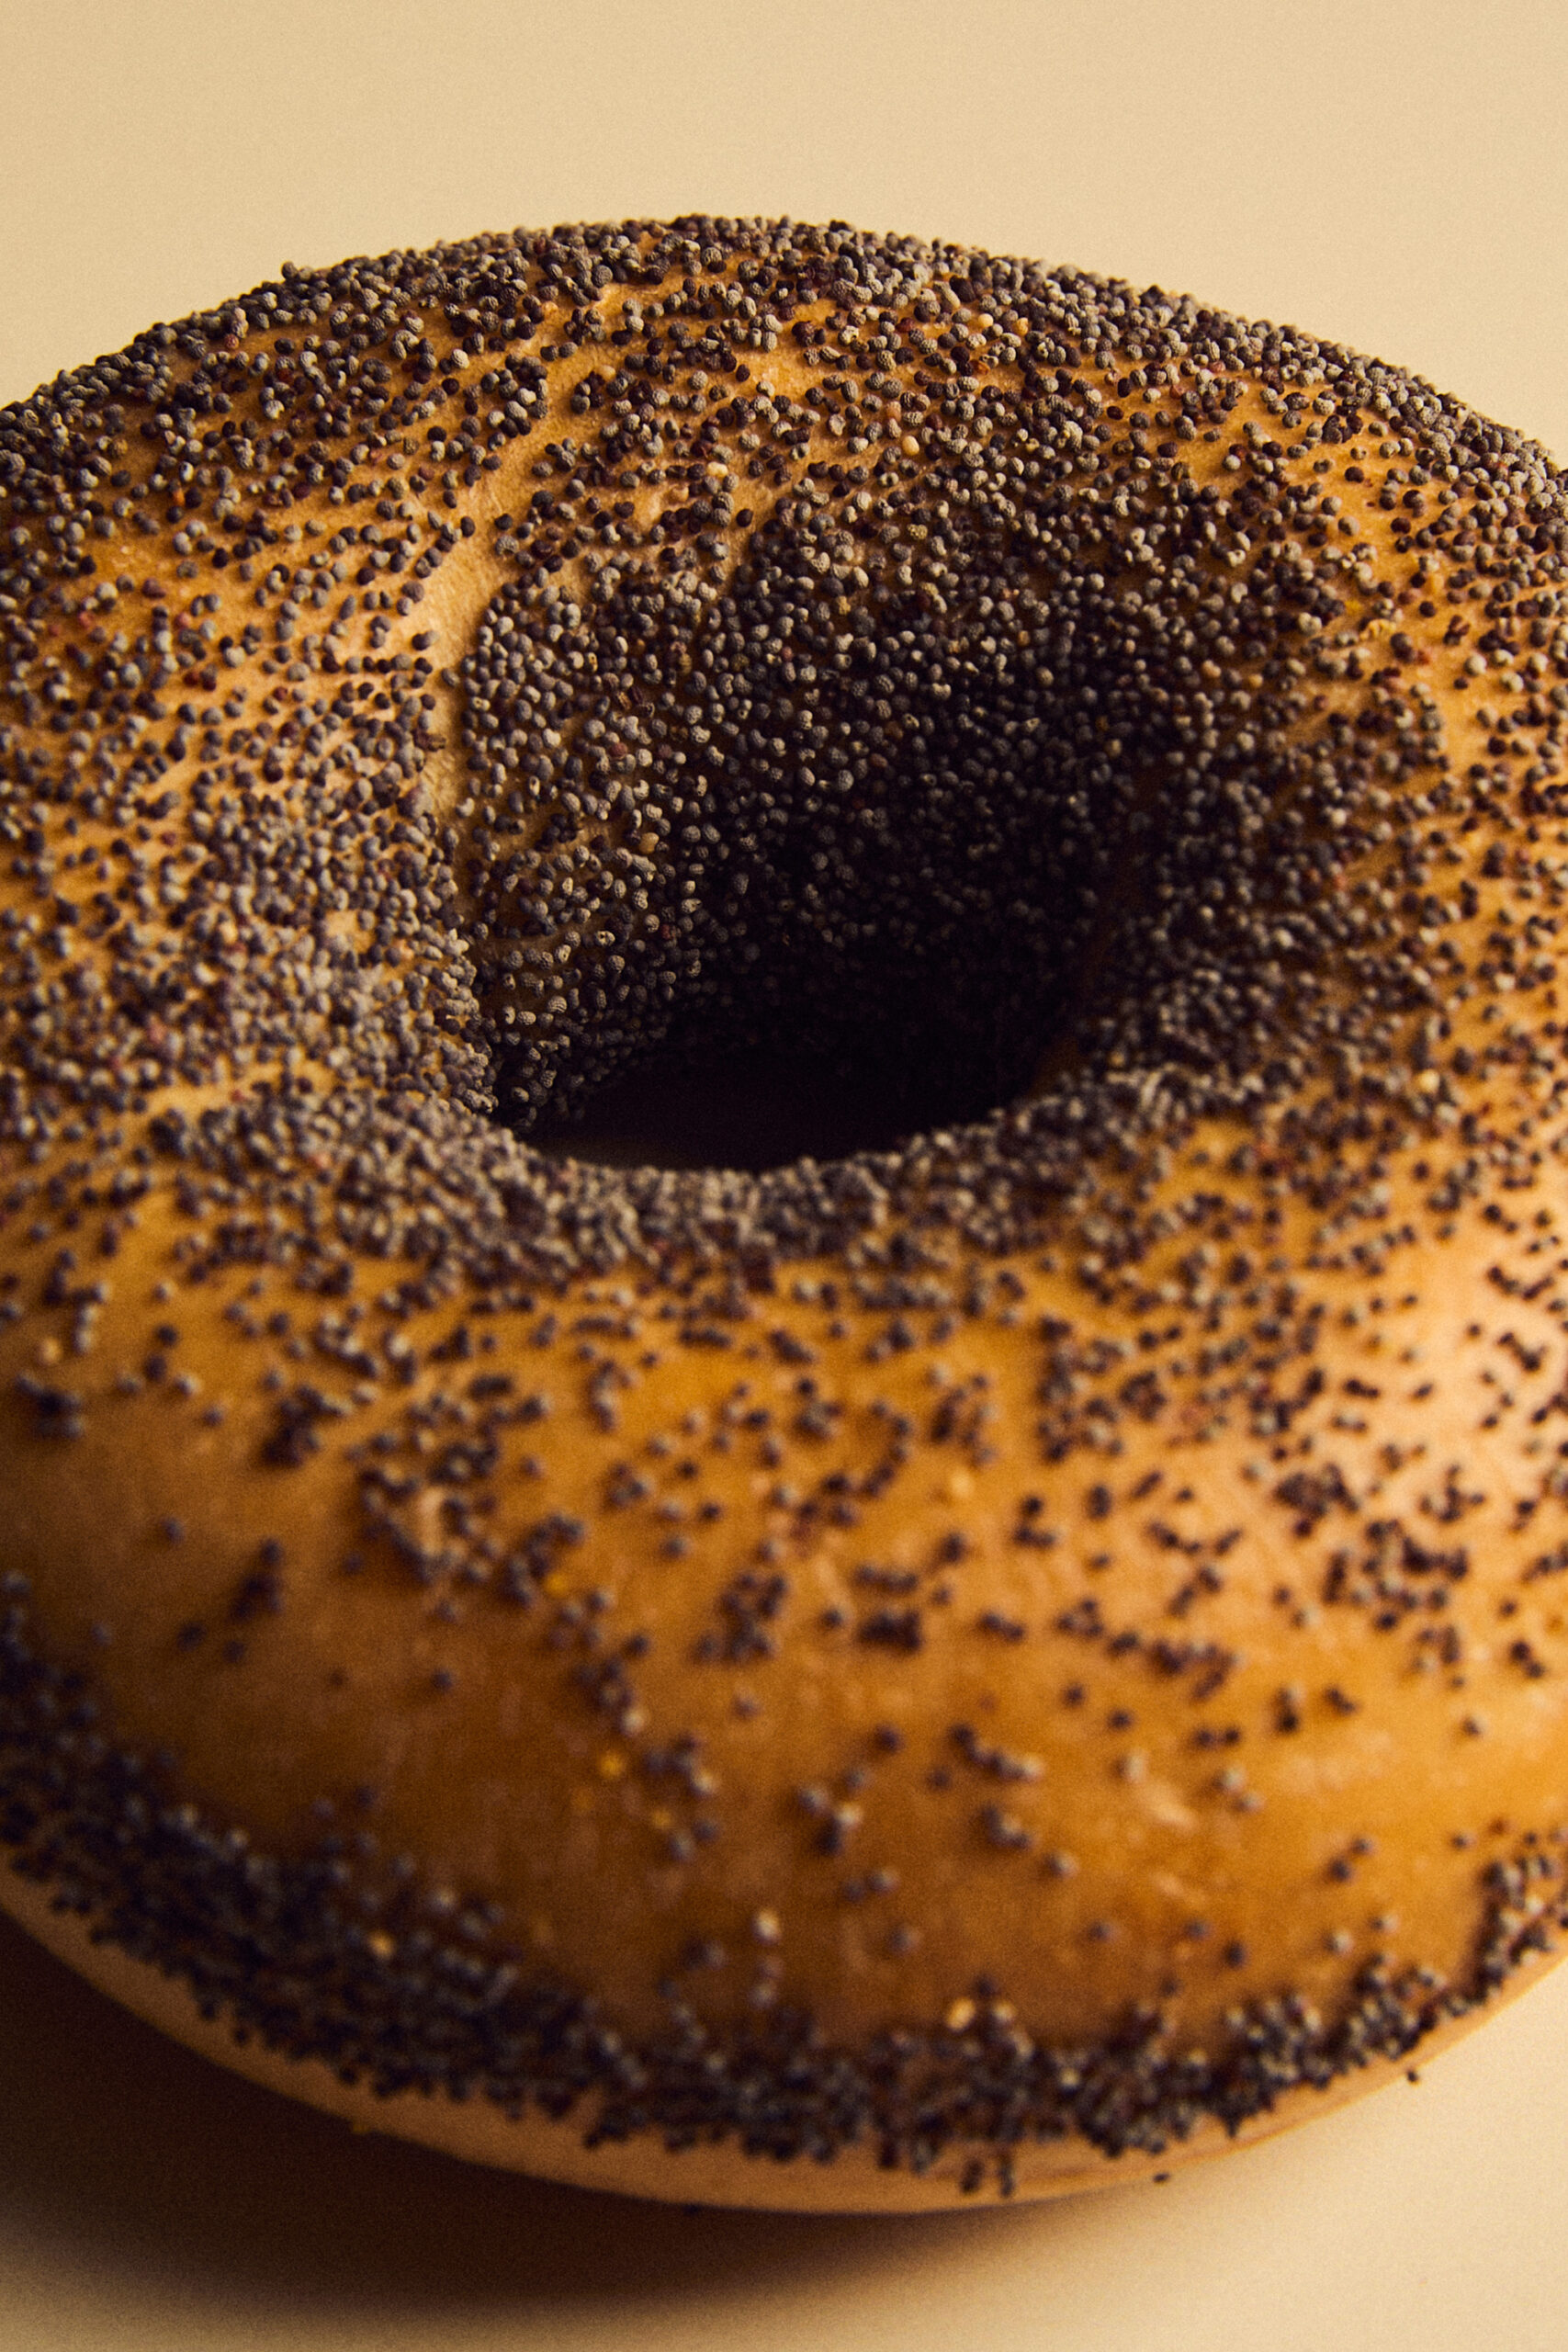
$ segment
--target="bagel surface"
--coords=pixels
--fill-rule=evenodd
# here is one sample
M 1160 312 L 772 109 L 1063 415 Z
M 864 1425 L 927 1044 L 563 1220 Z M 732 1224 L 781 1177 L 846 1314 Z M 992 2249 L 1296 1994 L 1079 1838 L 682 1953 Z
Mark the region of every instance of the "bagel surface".
M 0 419 L 0 1213 L 2 1901 L 132 2007 L 302 2097 L 483 2159 L 671 2197 L 803 2206 L 920 2204 L 1110 2180 L 1300 2116 L 1441 2039 L 1524 1974 L 1562 1925 L 1568 1804 L 1562 1064 L 1554 955 L 1568 857 L 1559 785 L 1568 660 L 1562 481 L 1538 450 L 1389 367 L 1148 289 L 852 231 L 704 220 L 498 236 L 283 279 L 62 379 Z M 733 1090 L 760 1168 L 610 1166 L 570 1153 L 573 1122 L 637 1083 L 671 1102 Z M 865 1125 L 846 1148 L 769 1164 L 768 1094 L 826 1072 Z

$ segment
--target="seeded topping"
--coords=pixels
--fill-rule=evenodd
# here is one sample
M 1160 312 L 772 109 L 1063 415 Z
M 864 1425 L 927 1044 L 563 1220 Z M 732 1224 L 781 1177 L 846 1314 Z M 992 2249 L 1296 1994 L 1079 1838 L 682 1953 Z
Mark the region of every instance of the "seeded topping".
M 413 2086 L 578 2114 L 590 2135 L 726 2136 L 778 2159 L 865 2144 L 919 2170 L 956 2147 L 1004 2188 L 1021 2147 L 1066 2135 L 1146 2152 L 1414 2044 L 1545 1946 L 1563 1911 L 1562 1333 L 1568 1326 L 1557 932 L 1567 875 L 1568 507 L 1540 451 L 1391 368 L 1148 288 L 852 231 L 700 219 L 502 236 L 303 273 L 138 341 L 0 414 L 0 1361 L 14 1520 L 0 1673 L 0 1831 L 23 1871 L 243 2030 L 390 2094 Z M 629 1087 L 654 1130 L 695 1092 L 736 1092 L 726 1158 L 574 1148 Z M 780 1155 L 765 1098 L 826 1082 L 850 1122 Z M 455 1826 L 447 1758 L 496 1722 L 510 1745 Z M 1382 1709 L 1442 1771 L 1380 1763 Z M 274 1759 L 260 1798 L 234 1778 L 238 1724 Z M 271 1732 L 281 1681 L 315 1729 L 286 1756 Z

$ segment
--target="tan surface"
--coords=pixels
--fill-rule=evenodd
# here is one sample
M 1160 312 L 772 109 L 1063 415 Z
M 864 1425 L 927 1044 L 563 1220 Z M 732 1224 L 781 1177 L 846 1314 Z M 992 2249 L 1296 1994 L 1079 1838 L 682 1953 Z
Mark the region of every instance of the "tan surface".
M 14 117 L 6 139 L 9 240 L 2 392 L 276 266 L 497 223 L 704 205 L 908 227 L 1122 270 L 1339 334 L 1410 365 L 1566 448 L 1561 140 L 1563 36 L 1549 11 L 1518 8 L 1485 51 L 1457 7 L 1412 12 L 1390 9 L 1376 27 L 1339 6 L 1266 40 L 1241 9 L 1147 10 L 863 10 L 674 8 L 656 53 L 640 13 L 589 6 L 545 32 L 517 9 L 460 9 L 434 34 L 429 11 L 341 6 L 321 23 L 277 6 L 265 55 L 255 18 L 201 19 L 189 8 L 0 12 Z M 1077 2345 L 1296 2343 L 1558 2344 L 1568 2311 L 1558 2259 L 1568 2201 L 1556 2155 L 1568 2107 L 1568 1990 L 1561 1980 L 1436 2071 L 1433 2086 L 1194 2179 L 1043 2216 L 911 2225 L 691 2221 L 488 2179 L 401 2151 L 359 2145 L 168 2053 L 7 1940 L 0 1948 L 6 2121 L 0 2163 L 0 2346 L 142 2344 L 655 2343 Z M 156 2103 L 151 2140 L 128 2177 L 113 2162 L 140 2130 L 137 2085 Z M 211 2141 L 232 2119 L 239 2144 L 216 2180 Z

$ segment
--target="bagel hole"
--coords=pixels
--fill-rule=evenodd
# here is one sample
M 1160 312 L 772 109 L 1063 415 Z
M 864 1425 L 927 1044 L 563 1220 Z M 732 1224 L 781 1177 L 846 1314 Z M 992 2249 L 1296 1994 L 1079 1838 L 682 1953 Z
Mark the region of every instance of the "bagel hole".
M 814 809 L 790 829 L 769 859 L 750 863 L 744 901 L 724 888 L 691 902 L 698 965 L 640 1033 L 610 1043 L 592 1021 L 560 1040 L 564 1050 L 525 1065 L 525 1089 L 511 1091 L 513 1069 L 502 1047 L 495 1064 L 502 1116 L 545 1156 L 613 1168 L 762 1172 L 808 1158 L 821 1164 L 896 1149 L 923 1133 L 968 1125 L 1017 1101 L 1073 1049 L 1091 963 L 1084 854 L 1051 855 L 1056 778 L 1013 769 L 997 792 L 996 833 L 955 881 L 951 849 L 918 816 L 920 779 L 908 780 L 890 763 L 881 795 L 905 824 L 902 858 L 890 867 L 867 855 L 838 877 L 831 925 L 820 933 L 801 917 L 815 854 Z M 733 956 L 742 910 L 748 940 L 763 942 L 764 953 L 750 966 Z M 729 811 L 718 793 L 706 804 L 727 831 Z
M 819 596 L 816 526 L 762 531 L 726 591 L 673 653 L 661 636 L 660 591 L 638 580 L 593 610 L 502 591 L 485 648 L 469 665 L 483 729 L 495 745 L 483 843 L 464 882 L 485 928 L 476 958 L 499 1120 L 551 1158 L 609 1165 L 753 1171 L 892 1149 L 931 1128 L 967 1125 L 1017 1101 L 1045 1077 L 1099 1058 L 1136 986 L 1136 935 L 1145 899 L 1139 804 L 1153 792 L 1160 718 L 1147 703 L 1139 628 L 1097 573 L 1056 579 L 1048 603 L 1013 543 L 949 519 L 951 562 L 964 582 L 935 614 L 916 594 L 891 592 L 870 611 Z M 533 805 L 546 813 L 521 858 L 503 822 L 517 676 L 557 676 L 558 642 L 591 657 L 596 695 L 617 674 L 631 680 L 548 764 L 534 753 Z M 639 684 L 626 665 L 656 668 L 664 683 Z

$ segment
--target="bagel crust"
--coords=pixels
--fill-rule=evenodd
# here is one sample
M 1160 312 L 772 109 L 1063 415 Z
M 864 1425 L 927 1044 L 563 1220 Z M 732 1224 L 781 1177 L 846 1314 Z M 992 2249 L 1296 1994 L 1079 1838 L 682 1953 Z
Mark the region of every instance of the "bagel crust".
M 101 1985 L 197 2048 L 335 2112 L 490 2162 L 661 2197 L 797 2208 L 910 2208 L 1117 2180 L 1289 2123 L 1437 2046 L 1529 1974 L 1568 1917 L 1568 1069 L 1555 964 L 1568 887 L 1568 500 L 1543 453 L 1393 368 L 1149 288 L 845 229 L 703 219 L 518 232 L 302 273 L 137 342 L 0 414 L 0 1903 Z M 626 1087 L 758 1098 L 757 1169 L 606 1165 L 570 1150 L 574 1125 Z M 768 1163 L 768 1090 L 825 1070 L 894 1141 Z

